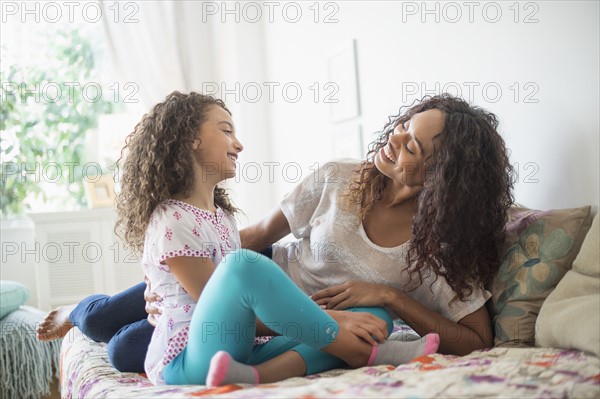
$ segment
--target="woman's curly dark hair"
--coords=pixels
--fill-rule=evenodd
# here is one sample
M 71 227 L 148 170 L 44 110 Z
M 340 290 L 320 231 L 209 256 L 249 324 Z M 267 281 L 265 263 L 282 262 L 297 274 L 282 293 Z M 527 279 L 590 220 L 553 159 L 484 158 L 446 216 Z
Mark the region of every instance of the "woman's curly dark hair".
M 395 127 L 411 119 L 413 115 L 432 109 L 438 109 L 444 113 L 444 128 L 433 140 L 434 153 L 431 158 L 425 161 L 426 169 L 423 188 L 417 195 L 417 211 L 412 223 L 412 236 L 407 255 L 411 280 L 416 273 L 421 284 L 425 273 L 432 271 L 437 275 L 445 278 L 461 301 L 472 293 L 473 285 L 488 287 L 501 262 L 500 247 L 504 240 L 508 209 L 514 200 L 512 193 L 514 171 L 509 161 L 504 141 L 497 131 L 498 120 L 495 115 L 447 93 L 431 97 L 426 96 L 417 104 L 409 108 L 401 107 L 398 115 L 390 119 L 378 136 L 369 146 L 366 161 L 362 162 L 356 178 L 349 188 L 348 194 L 350 202 L 359 204 L 359 216 L 362 221 L 372 207 L 375 200 L 380 199 L 389 179 L 374 168 L 374 157 L 387 142 Z
M 174 91 L 162 102 L 155 105 L 135 127 L 133 132 L 127 137 L 118 162 L 125 161 L 122 166 L 121 189 L 116 201 L 117 215 L 115 230 L 135 251 L 141 253 L 143 249 L 145 232 L 151 216 L 156 207 L 162 202 L 176 195 L 189 195 L 194 184 L 194 175 L 193 158 L 190 146 L 197 137 L 211 107 L 219 106 L 231 114 L 222 100 L 194 92 L 187 94 Z M 216 186 L 214 193 L 214 204 L 229 214 L 234 214 L 238 209 L 233 206 L 225 190 Z

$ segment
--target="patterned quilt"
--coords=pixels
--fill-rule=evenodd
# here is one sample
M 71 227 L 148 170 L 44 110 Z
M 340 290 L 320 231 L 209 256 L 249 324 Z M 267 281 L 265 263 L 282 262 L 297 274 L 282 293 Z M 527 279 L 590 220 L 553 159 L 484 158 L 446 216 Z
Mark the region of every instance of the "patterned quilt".
M 142 375 L 134 373 L 120 373 L 113 369 L 108 362 L 105 345 L 91 341 L 75 329 L 63 340 L 61 354 L 61 394 L 62 398 L 197 397 L 242 398 L 285 397 L 293 398 L 380 397 L 419 398 L 495 397 L 544 398 L 600 398 L 600 358 L 578 351 L 541 348 L 497 348 L 475 352 L 463 357 L 436 354 L 417 358 L 407 364 L 396 367 L 388 366 L 369 367 L 353 370 L 335 370 L 302 378 L 293 378 L 275 384 L 251 385 L 232 385 L 211 389 L 201 386 L 171 386 L 155 387 Z

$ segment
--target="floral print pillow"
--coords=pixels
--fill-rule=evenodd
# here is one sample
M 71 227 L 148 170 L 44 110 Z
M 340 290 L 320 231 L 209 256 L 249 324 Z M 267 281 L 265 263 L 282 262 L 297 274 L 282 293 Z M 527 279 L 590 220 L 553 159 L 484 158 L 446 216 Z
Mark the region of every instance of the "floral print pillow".
M 509 211 L 509 218 L 506 228 L 507 239 L 503 251 L 503 261 L 491 287 L 493 320 L 495 332 L 495 346 L 535 346 L 535 323 L 542 304 L 571 266 L 591 225 L 591 207 L 542 211 L 533 210 L 522 207 L 514 206 Z

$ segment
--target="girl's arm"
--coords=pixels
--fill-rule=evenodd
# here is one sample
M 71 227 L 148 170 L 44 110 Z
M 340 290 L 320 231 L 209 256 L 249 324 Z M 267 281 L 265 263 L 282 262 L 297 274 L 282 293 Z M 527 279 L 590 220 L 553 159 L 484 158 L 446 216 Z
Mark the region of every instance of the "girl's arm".
M 279 207 L 278 207 L 260 221 L 241 230 L 240 235 L 242 248 L 250 249 L 256 251 L 261 251 L 284 237 L 291 232 L 291 229 L 288 221 Z
M 165 261 L 179 282 L 190 295 L 193 299 L 197 301 L 204 287 L 215 268 L 210 258 L 190 257 L 181 256 L 168 259 Z M 240 231 L 241 242 L 243 248 L 255 250 L 261 250 L 272 244 L 291 232 L 288 221 L 279 207 L 262 220 Z
M 241 244 L 243 248 L 259 251 L 264 249 L 275 242 L 284 237 L 291 232 L 290 226 L 281 209 L 278 207 L 260 221 L 240 231 Z M 214 269 L 212 261 L 208 258 L 186 257 L 177 257 L 166 260 L 167 264 L 179 282 L 196 302 Z M 257 318 L 257 336 L 266 335 L 279 335 L 267 327 Z
M 406 323 L 421 336 L 431 332 L 439 333 L 441 339 L 439 351 L 443 353 L 458 355 L 465 355 L 475 350 L 493 346 L 493 335 L 490 317 L 485 305 L 455 323 L 434 311 L 430 310 L 401 291 L 389 286 L 356 281 L 352 281 L 316 292 L 312 297 L 319 305 L 326 305 L 328 309 L 343 309 L 356 306 L 381 306 L 392 310 Z
M 178 281 L 192 298 L 197 302 L 204 288 L 215 268 L 213 263 L 210 258 L 204 257 L 190 257 L 181 256 L 177 257 L 171 258 L 165 261 Z

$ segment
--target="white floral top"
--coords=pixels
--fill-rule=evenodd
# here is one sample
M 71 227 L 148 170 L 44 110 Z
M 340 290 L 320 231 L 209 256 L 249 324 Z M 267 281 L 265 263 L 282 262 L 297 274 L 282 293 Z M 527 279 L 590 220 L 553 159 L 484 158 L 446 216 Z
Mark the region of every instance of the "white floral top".
M 240 237 L 234 218 L 226 214 L 219 207 L 215 214 L 180 201 L 170 199 L 159 205 L 152 215 L 146 233 L 142 265 L 144 273 L 150 281 L 153 290 L 163 301 L 153 304 L 163 312 L 159 317 L 148 350 L 145 362 L 145 370 L 151 382 L 156 385 L 164 384 L 162 369 L 173 360 L 187 345 L 189 324 L 197 302 L 187 293 L 170 271 L 164 260 L 178 256 L 201 257 L 209 257 L 215 266 L 221 262 L 226 253 L 240 248 Z

